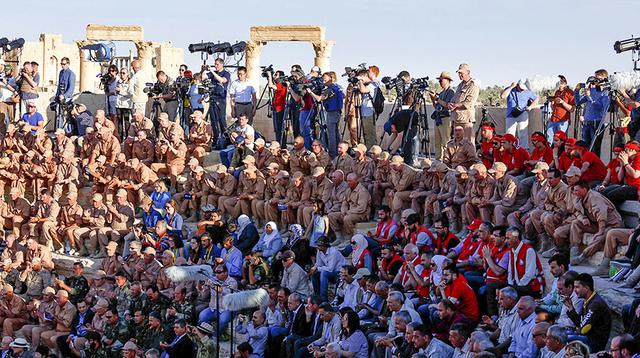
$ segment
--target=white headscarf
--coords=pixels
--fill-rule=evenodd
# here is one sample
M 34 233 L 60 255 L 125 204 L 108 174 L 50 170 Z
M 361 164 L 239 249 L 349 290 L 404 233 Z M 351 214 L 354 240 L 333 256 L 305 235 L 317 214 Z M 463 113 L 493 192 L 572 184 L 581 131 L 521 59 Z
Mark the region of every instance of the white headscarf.
M 442 278 L 443 271 L 444 265 L 447 259 L 445 256 L 441 255 L 436 255 L 431 258 L 431 262 L 435 265 L 435 269 L 434 267 L 431 272 L 430 277 L 431 282 L 435 285 L 437 285 L 441 282 Z
M 358 264 L 360 257 L 364 251 L 368 246 L 368 243 L 364 235 L 360 234 L 354 234 L 356 235 L 352 236 L 351 241 L 355 241 L 356 244 L 354 245 L 352 255 L 352 263 L 354 266 Z
M 263 238 L 264 242 L 262 243 L 267 247 L 269 247 L 271 242 L 272 242 L 280 237 L 276 223 L 272 221 L 270 221 L 265 225 L 265 229 L 263 234 Z M 267 226 L 269 226 L 273 229 L 271 234 L 267 234 L 266 229 Z
M 237 233 L 238 231 L 238 237 L 240 237 L 245 228 L 250 224 L 251 224 L 251 220 L 248 216 L 243 214 L 244 215 L 240 215 L 237 219 L 238 228 Z

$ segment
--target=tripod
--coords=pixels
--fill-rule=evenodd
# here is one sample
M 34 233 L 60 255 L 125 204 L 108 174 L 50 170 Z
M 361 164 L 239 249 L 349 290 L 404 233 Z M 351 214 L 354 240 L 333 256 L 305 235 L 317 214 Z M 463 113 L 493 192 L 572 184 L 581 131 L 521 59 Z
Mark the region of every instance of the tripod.
M 184 89 L 181 88 L 178 97 L 178 102 L 177 117 L 178 115 L 180 125 L 183 129 L 185 133 L 189 134 L 189 120 L 185 106 L 185 104 L 187 93 Z
M 575 104 L 574 125 L 574 133 L 573 137 L 577 139 L 578 139 L 580 134 L 581 134 L 581 128 L 582 123 L 580 120 L 580 118 L 582 114 L 583 109 L 583 105 L 579 104 Z
M 311 123 L 313 131 L 313 137 L 320 140 L 324 148 L 328 148 L 328 132 L 326 118 L 326 111 L 321 101 L 315 101 L 314 99 L 313 114 L 311 119 Z
M 593 152 L 594 148 L 599 137 L 604 135 L 605 129 L 609 126 L 610 144 L 610 151 L 613 152 L 613 148 L 614 142 L 613 138 L 615 133 L 615 125 L 618 119 L 616 105 L 616 95 L 613 90 L 609 90 L 609 97 L 610 101 L 608 111 L 609 114 L 607 122 L 604 118 L 600 121 L 598 128 L 595 131 L 594 137 L 593 137 L 589 146 L 589 151 Z M 602 140 L 601 138 L 600 145 L 601 145 Z
M 295 106 L 293 101 L 293 97 L 290 92 L 288 92 L 286 98 L 284 111 L 283 118 L 281 138 L 278 138 L 282 148 L 286 148 L 287 142 L 287 138 L 289 131 L 293 129 L 293 116 L 294 110 L 293 106 Z
M 491 115 L 486 107 L 482 107 L 481 111 L 482 115 L 481 121 L 479 125 L 477 130 L 476 130 L 474 138 L 475 138 L 476 147 L 479 148 L 482 140 L 482 138 L 479 138 L 482 127 L 486 125 L 489 121 L 490 118 L 491 122 L 495 123 L 495 121 Z
M 356 142 L 359 143 L 362 141 L 363 132 L 361 118 L 361 106 L 362 102 L 361 93 L 354 87 L 353 87 L 349 97 L 349 101 L 347 107 L 350 107 L 350 104 L 353 103 L 355 107 L 354 116 L 354 120 L 356 124 Z M 341 136 L 343 138 L 348 125 L 349 111 L 345 111 L 345 117 L 344 124 Z
M 152 120 L 155 132 L 157 138 L 159 134 L 159 116 L 162 111 L 161 104 L 160 100 L 158 98 L 154 98 L 153 101 L 151 110 L 150 115 L 150 119 Z
M 429 124 L 426 106 L 426 100 L 424 96 L 424 90 L 419 90 L 415 101 L 412 106 L 415 112 L 417 106 L 418 122 L 418 138 L 420 145 L 419 149 L 419 153 L 424 155 L 427 157 L 431 157 L 432 153 L 430 144 L 429 129 Z

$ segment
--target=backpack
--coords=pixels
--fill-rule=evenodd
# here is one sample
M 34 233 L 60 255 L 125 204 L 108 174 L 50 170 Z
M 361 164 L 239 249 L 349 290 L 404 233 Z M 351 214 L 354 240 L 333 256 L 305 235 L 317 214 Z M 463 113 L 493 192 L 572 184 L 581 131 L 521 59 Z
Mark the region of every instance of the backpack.
M 385 98 L 379 86 L 376 86 L 373 96 L 372 101 L 373 108 L 376 115 L 380 115 L 384 110 Z

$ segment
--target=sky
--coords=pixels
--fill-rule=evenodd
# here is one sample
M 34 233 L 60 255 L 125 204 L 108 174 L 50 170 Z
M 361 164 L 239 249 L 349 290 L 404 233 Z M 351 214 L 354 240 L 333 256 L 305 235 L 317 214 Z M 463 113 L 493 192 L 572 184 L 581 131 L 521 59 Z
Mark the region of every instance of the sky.
M 200 66 L 200 56 L 186 51 L 189 44 L 202 41 L 229 42 L 248 40 L 250 27 L 262 25 L 318 25 L 326 27 L 326 39 L 336 41 L 331 60 L 331 69 L 341 74 L 345 66 L 354 66 L 363 62 L 380 67 L 382 76 L 395 76 L 402 70 L 408 70 L 413 77 L 435 77 L 442 71 L 455 72 L 459 63 L 470 63 L 473 77 L 480 79 L 482 86 L 507 85 L 523 77 L 565 75 L 571 84 L 582 82 L 598 68 L 606 68 L 610 73 L 632 70 L 631 52 L 616 54 L 613 49 L 613 42 L 640 34 L 637 18 L 640 7 L 639 0 L 577 1 L 452 0 L 446 1 L 410 0 L 377 0 L 269 1 L 251 0 L 230 2 L 193 0 L 180 2 L 161 0 L 151 2 L 113 0 L 105 2 L 66 0 L 62 2 L 36 0 L 30 3 L 29 22 L 20 16 L 5 16 L 0 27 L 0 37 L 22 37 L 29 41 L 36 41 L 41 33 L 62 33 L 64 42 L 84 39 L 86 24 L 123 25 L 143 25 L 146 40 L 171 43 L 185 49 L 185 62 L 191 67 Z M 261 59 L 262 65 L 274 64 L 275 69 L 288 69 L 292 63 L 300 63 L 306 71 L 313 65 L 313 49 L 309 42 L 270 42 L 263 48 Z M 128 48 L 118 48 L 117 54 L 128 55 Z

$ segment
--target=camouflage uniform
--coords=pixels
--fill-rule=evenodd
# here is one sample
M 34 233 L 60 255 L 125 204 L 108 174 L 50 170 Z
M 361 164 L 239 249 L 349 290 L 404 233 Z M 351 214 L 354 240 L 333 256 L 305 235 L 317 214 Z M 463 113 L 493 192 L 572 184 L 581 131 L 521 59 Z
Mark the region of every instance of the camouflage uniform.
M 132 300 L 130 286 L 129 282 L 127 282 L 121 287 L 115 287 L 116 297 L 116 309 L 120 317 L 124 317 L 125 311 L 129 310 L 132 304 Z M 135 312 L 129 312 L 133 314 Z
M 73 289 L 69 294 L 69 299 L 74 305 L 78 302 L 84 300 L 86 295 L 89 290 L 88 280 L 83 276 L 73 276 L 65 279 L 64 281 L 66 285 Z

